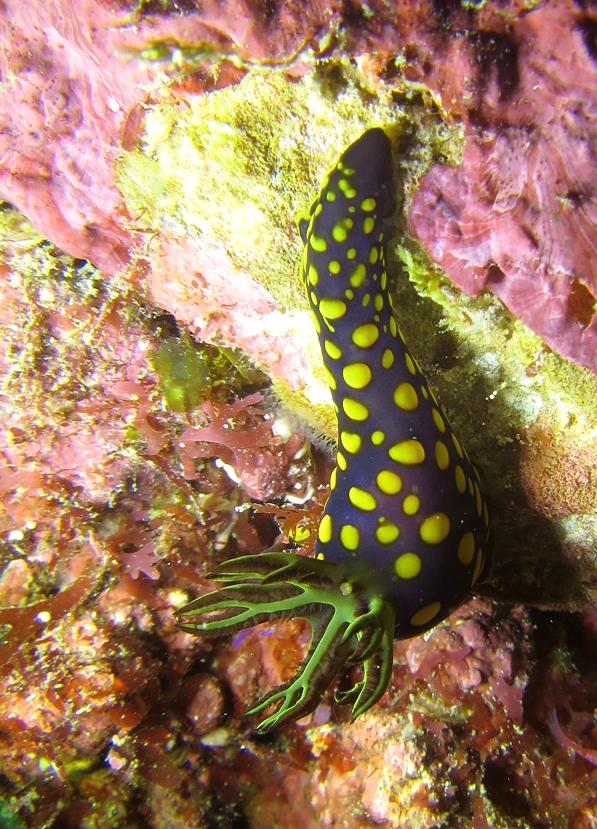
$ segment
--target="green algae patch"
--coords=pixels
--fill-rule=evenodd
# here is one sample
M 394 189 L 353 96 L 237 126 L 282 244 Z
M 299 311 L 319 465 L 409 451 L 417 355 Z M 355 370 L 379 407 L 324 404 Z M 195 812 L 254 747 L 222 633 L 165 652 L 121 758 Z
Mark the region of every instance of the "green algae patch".
M 204 399 L 211 382 L 210 373 L 207 361 L 193 346 L 186 338 L 179 339 L 171 338 L 163 341 L 152 359 L 152 365 L 158 376 L 160 386 L 166 402 L 171 411 L 181 413 L 191 411 L 199 405 Z

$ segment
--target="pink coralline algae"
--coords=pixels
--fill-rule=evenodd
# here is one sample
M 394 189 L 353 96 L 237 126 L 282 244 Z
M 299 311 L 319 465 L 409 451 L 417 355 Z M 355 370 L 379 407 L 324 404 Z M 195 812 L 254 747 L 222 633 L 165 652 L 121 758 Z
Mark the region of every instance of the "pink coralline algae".
M 488 286 L 517 316 L 561 354 L 597 373 L 597 318 L 594 313 L 597 294 L 597 92 L 597 20 L 572 2 L 549 3 L 503 25 L 483 39 L 462 39 L 462 55 L 449 60 L 457 75 L 440 96 L 448 109 L 460 108 L 467 136 L 461 167 L 435 167 L 424 177 L 410 207 L 410 225 L 427 249 L 455 283 L 472 296 Z M 457 100 L 453 94 L 455 84 L 460 87 Z
M 221 245 L 211 240 L 200 240 L 191 236 L 183 240 L 174 240 L 164 234 L 155 248 L 148 276 L 150 293 L 155 302 L 171 311 L 179 321 L 208 341 L 224 339 L 251 354 L 256 361 L 269 367 L 275 373 L 283 374 L 291 386 L 298 387 L 306 371 L 305 357 L 294 347 L 291 338 L 277 337 L 267 330 L 267 316 L 278 310 L 278 305 L 266 290 L 252 280 L 246 271 L 235 267 Z
M 110 25 L 117 22 L 113 14 L 102 12 L 99 4 L 79 3 L 79 10 L 66 3 L 34 4 L 16 2 L 3 6 L 0 68 L 4 82 L 9 84 L 0 100 L 0 194 L 33 220 L 38 229 L 74 256 L 90 259 L 109 273 L 119 270 L 127 260 L 131 236 L 123 227 L 123 203 L 114 187 L 114 161 L 121 149 L 116 139 L 124 124 L 128 112 L 138 101 L 139 91 L 135 84 L 146 82 L 148 75 L 144 69 L 132 68 L 128 79 L 118 69 L 122 60 L 111 56 Z M 92 26 L 91 5 L 96 16 L 97 30 Z M 92 34 L 99 30 L 101 43 Z

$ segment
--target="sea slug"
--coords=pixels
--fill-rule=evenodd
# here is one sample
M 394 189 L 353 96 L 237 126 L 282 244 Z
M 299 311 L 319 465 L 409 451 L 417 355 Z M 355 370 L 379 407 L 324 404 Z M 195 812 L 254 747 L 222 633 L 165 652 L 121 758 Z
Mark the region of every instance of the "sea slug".
M 481 480 L 404 341 L 393 314 L 386 273 L 386 249 L 390 228 L 387 221 L 395 209 L 392 146 L 384 130 L 372 127 L 348 147 L 323 179 L 321 190 L 300 230 L 305 244 L 301 267 L 338 420 L 338 452 L 330 483 L 331 492 L 320 524 L 314 559 L 288 552 L 268 551 L 219 564 L 212 578 L 227 585 L 190 603 L 177 612 L 179 628 L 198 635 L 218 636 L 278 618 L 305 617 L 313 627 L 310 648 L 295 676 L 257 702 L 247 713 L 256 713 L 279 701 L 278 709 L 256 727 L 261 734 L 313 711 L 337 673 L 346 666 L 362 664 L 362 675 L 349 690 L 335 696 L 338 702 L 351 704 L 354 719 L 381 698 L 391 679 L 394 641 L 426 632 L 460 606 L 488 567 L 489 515 Z

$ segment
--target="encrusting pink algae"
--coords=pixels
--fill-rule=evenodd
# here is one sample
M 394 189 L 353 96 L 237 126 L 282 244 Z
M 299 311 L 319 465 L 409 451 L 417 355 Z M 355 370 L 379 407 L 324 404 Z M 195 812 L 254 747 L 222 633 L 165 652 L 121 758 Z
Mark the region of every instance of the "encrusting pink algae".
M 597 13 L 588 2 L 508 3 L 269 3 L 70 0 L 6 0 L 0 12 L 0 193 L 5 201 L 0 212 L 0 674 L 0 825 L 14 827 L 302 827 L 592 828 L 597 820 L 597 643 L 595 554 L 597 531 L 597 414 L 595 144 Z M 219 562 L 289 543 L 309 555 L 328 493 L 335 418 L 298 269 L 302 246 L 294 219 L 313 200 L 324 172 L 344 148 L 373 125 L 391 133 L 405 197 L 388 250 L 389 287 L 402 331 L 455 428 L 490 484 L 495 565 L 489 585 L 426 636 L 395 643 L 390 687 L 376 706 L 352 723 L 330 693 L 309 717 L 257 740 L 243 712 L 272 687 L 292 677 L 309 641 L 309 625 L 292 619 L 242 632 L 229 641 L 194 638 L 176 629 L 173 612 L 213 587 L 207 576 Z M 201 371 L 202 383 L 189 385 L 170 358 L 173 352 Z M 358 676 L 339 678 L 340 692 Z

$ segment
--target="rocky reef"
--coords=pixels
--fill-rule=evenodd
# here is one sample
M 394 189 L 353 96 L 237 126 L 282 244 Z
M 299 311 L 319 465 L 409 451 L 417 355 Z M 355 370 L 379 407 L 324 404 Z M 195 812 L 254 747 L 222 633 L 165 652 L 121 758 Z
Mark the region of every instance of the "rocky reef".
M 13 827 L 335 827 L 593 827 L 596 813 L 596 727 L 597 354 L 595 327 L 597 8 L 586 2 L 468 2 L 270 3 L 68 0 L 5 2 L 0 11 L 0 193 L 5 202 L 0 212 L 0 404 L 0 758 L 0 824 Z M 294 218 L 310 204 L 325 170 L 343 148 L 370 125 L 385 126 L 396 146 L 402 202 L 387 255 L 390 286 L 401 328 L 460 436 L 487 476 L 492 497 L 496 563 L 490 586 L 426 637 L 396 644 L 391 688 L 376 707 L 352 724 L 329 695 L 309 719 L 257 740 L 241 712 L 269 688 L 292 675 L 309 639 L 302 623 L 287 621 L 239 635 L 232 642 L 206 642 L 176 631 L 171 612 L 210 587 L 208 573 L 223 559 L 290 542 L 308 554 L 327 494 L 334 416 L 297 267 L 301 245 Z

